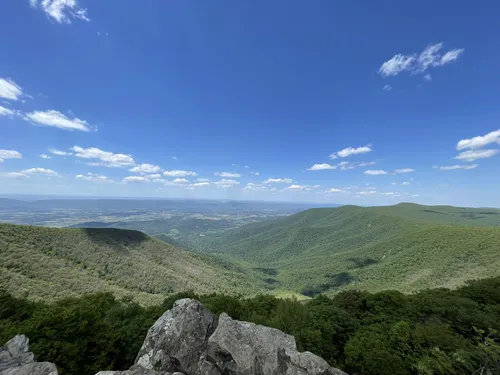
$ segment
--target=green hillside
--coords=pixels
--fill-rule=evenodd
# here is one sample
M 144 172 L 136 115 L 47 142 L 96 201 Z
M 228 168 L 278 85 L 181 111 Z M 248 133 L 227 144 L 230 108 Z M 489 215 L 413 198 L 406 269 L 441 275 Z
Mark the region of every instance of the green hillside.
M 394 289 L 409 292 L 429 287 L 455 287 L 470 279 L 488 277 L 500 275 L 500 210 L 464 208 L 444 206 L 422 206 L 414 204 L 400 204 L 395 206 L 381 207 L 367 207 L 347 206 L 336 208 L 312 209 L 281 219 L 246 225 L 218 236 L 206 236 L 198 249 L 223 254 L 260 273 L 263 280 L 275 290 L 297 292 L 310 296 L 325 292 L 332 294 L 343 289 L 357 288 L 372 291 Z
M 4 289 L 16 296 L 36 300 L 53 300 L 65 297 L 78 296 L 85 293 L 101 291 L 109 291 L 120 297 L 129 296 L 138 301 L 145 304 L 155 303 L 162 300 L 167 294 L 191 289 L 201 293 L 220 292 L 232 293 L 251 292 L 256 290 L 256 283 L 244 269 L 206 255 L 189 252 L 175 247 L 137 231 L 113 229 L 64 229 L 0 224 L 0 289 Z

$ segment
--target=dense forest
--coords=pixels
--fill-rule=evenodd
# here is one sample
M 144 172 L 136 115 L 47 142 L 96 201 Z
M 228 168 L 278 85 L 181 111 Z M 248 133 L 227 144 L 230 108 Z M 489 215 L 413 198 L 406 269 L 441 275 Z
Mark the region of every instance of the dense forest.
M 55 362 L 58 366 L 61 374 L 88 375 L 107 369 L 126 369 L 132 364 L 148 330 L 155 320 L 179 298 L 190 297 L 198 299 L 216 314 L 226 312 L 235 319 L 244 320 L 275 327 L 295 336 L 300 350 L 307 350 L 321 356 L 331 364 L 351 374 L 369 375 L 386 374 L 417 374 L 421 375 L 440 374 L 500 374 L 500 277 L 470 282 L 457 290 L 440 289 L 424 290 L 412 295 L 406 295 L 396 291 L 385 291 L 373 294 L 359 291 L 344 291 L 331 298 L 320 296 L 305 302 L 264 295 L 246 298 L 217 294 L 199 295 L 189 292 L 172 295 L 159 306 L 143 307 L 129 299 L 117 299 L 110 293 L 91 294 L 76 298 L 65 299 L 49 304 L 18 299 L 6 292 L 0 293 L 0 341 L 5 342 L 17 333 L 25 333 L 31 340 L 31 347 L 39 360 Z
M 394 206 L 376 207 L 344 206 L 336 208 L 321 208 L 311 209 L 280 219 L 244 225 L 236 229 L 203 237 L 196 249 L 218 255 L 250 269 L 259 270 L 261 278 L 271 288 L 277 291 L 290 291 L 309 296 L 324 294 L 332 296 L 341 290 L 366 290 L 372 292 L 394 289 L 409 293 L 428 288 L 444 287 L 453 288 L 463 285 L 466 280 L 500 276 L 500 209 L 466 208 L 447 206 L 431 206 L 403 203 Z

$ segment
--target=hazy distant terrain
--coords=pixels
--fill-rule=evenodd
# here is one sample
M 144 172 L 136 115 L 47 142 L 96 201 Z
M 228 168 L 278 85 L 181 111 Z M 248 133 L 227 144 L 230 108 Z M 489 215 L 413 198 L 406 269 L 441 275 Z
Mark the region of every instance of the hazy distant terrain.
M 25 200 L 6 198 L 0 198 L 0 222 L 57 227 L 88 228 L 116 228 L 138 230 L 151 235 L 165 235 L 178 243 L 190 246 L 206 233 L 216 232 L 254 222 L 283 217 L 318 205 L 310 204 L 243 201 L 176 200 L 142 199 L 51 199 Z

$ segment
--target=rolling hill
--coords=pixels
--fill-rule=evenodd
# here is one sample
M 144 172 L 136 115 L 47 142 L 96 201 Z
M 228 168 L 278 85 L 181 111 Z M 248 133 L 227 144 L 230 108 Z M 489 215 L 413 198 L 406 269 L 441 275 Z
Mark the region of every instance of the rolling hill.
M 445 206 L 423 206 L 405 203 L 393 206 L 379 207 L 344 206 L 337 208 L 312 209 L 281 219 L 246 225 L 219 235 L 206 236 L 198 246 L 199 250 L 218 253 L 260 273 L 263 280 L 272 288 L 300 293 L 310 296 L 325 292 L 330 295 L 340 290 L 354 288 L 376 291 L 391 289 L 410 292 L 429 287 L 455 287 L 470 279 L 496 276 L 500 275 L 500 210 L 465 208 Z
M 36 300 L 55 300 L 63 297 L 76 296 L 89 292 L 109 291 L 120 297 L 128 296 L 144 304 L 157 303 L 169 294 L 190 289 L 200 293 L 220 292 L 233 293 L 248 293 L 259 290 L 256 280 L 252 278 L 251 273 L 239 267 L 204 254 L 194 253 L 175 247 L 138 231 L 114 229 L 66 229 L 0 224 L 0 289 L 4 289 L 16 296 Z

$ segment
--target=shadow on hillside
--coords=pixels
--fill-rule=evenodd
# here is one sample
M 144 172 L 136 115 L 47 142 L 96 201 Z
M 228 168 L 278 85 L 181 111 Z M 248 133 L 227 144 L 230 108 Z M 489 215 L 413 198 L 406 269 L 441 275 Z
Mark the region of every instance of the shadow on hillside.
M 377 263 L 378 263 L 378 261 L 372 258 L 367 258 L 363 259 L 359 258 L 349 258 L 348 261 L 354 263 L 348 268 L 353 269 L 363 268 Z
M 82 229 L 91 241 L 96 244 L 106 246 L 112 248 L 118 252 L 126 252 L 128 247 L 132 245 L 138 245 L 147 240 L 148 236 L 144 233 L 139 231 L 110 228 L 82 228 Z
M 355 281 L 356 281 L 356 277 L 352 276 L 347 272 L 342 272 L 340 273 L 326 275 L 330 279 L 325 283 L 317 286 L 304 288 L 300 293 L 304 295 L 310 297 L 314 297 L 319 295 L 332 288 L 336 288 L 347 285 Z

